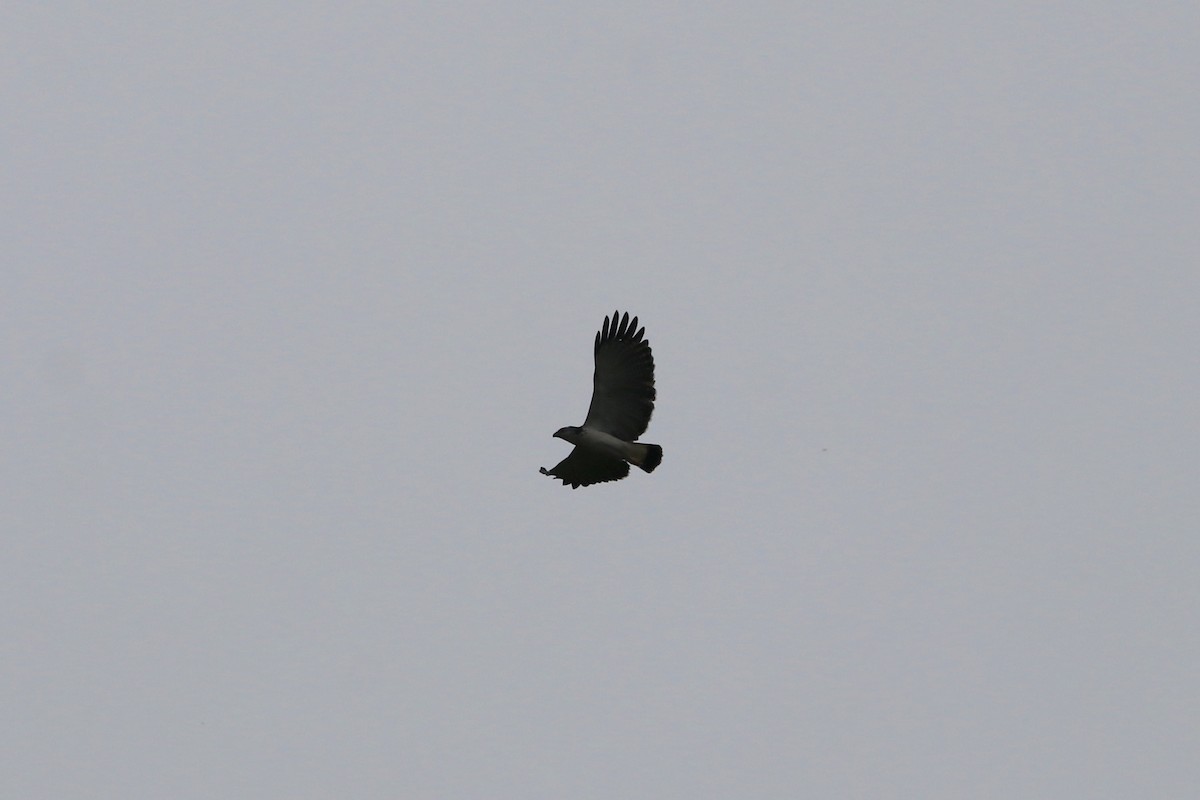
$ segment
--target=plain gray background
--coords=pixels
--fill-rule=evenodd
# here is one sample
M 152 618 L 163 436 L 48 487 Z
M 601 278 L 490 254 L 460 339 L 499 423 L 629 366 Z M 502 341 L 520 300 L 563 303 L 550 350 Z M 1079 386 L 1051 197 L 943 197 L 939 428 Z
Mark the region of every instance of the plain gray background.
M 1168 798 L 1194 796 L 1200 782 L 1198 370 L 1200 13 L 1195 3 L 807 4 L 304 3 L 65 3 L 14 6 L 3 13 L 0 539 L 0 790 L 5 797 L 110 798 Z M 640 315 L 657 358 L 659 403 L 646 438 L 666 448 L 658 472 L 574 492 L 538 474 L 568 452 L 553 431 L 582 421 L 590 394 L 592 336 L 614 307 Z

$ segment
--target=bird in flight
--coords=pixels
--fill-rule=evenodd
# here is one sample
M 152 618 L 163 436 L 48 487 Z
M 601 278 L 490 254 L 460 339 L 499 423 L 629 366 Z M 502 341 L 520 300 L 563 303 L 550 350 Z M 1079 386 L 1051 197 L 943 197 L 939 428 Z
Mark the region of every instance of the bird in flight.
M 659 445 L 635 442 L 648 426 L 656 397 L 652 351 L 636 318 L 614 312 L 611 321 L 606 316 L 602 329 L 596 334 L 594 348 L 595 367 L 592 399 L 583 425 L 560 428 L 553 436 L 575 445 L 571 453 L 551 470 L 542 467 L 539 472 L 561 480 L 572 488 L 621 479 L 629 474 L 629 463 L 649 473 L 662 461 L 662 449 Z

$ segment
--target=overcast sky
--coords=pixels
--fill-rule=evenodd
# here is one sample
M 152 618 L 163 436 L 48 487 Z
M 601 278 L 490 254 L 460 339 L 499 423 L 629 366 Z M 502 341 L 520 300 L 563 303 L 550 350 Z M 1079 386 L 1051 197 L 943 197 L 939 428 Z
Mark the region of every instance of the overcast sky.
M 0 794 L 14 798 L 1121 798 L 1193 797 L 1200 782 L 1200 321 L 1200 54 L 1196 3 L 604 3 L 60 3 L 14 6 L 3 13 L 0 235 Z M 659 403 L 645 438 L 666 451 L 656 473 L 573 491 L 537 473 L 569 452 L 554 430 L 582 422 L 590 396 L 594 332 L 615 308 L 639 315 L 656 354 Z

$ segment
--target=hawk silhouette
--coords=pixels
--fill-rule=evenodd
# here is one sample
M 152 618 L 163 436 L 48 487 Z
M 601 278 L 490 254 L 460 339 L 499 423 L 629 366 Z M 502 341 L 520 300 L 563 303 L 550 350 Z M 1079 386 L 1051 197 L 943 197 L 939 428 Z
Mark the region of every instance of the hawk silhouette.
M 606 316 L 602 329 L 596 334 L 594 348 L 595 367 L 592 399 L 583 425 L 562 427 L 553 435 L 575 445 L 571 453 L 551 470 L 542 467 L 539 472 L 561 480 L 572 488 L 621 479 L 629 474 L 629 464 L 634 464 L 649 474 L 663 459 L 660 445 L 635 442 L 648 426 L 656 397 L 652 351 L 636 318 L 614 312 L 611 320 Z

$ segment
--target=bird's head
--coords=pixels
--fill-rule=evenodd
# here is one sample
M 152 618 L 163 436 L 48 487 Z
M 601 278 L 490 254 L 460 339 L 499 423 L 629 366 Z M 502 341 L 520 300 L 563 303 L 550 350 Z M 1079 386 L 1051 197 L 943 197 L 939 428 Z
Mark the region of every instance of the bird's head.
M 576 426 L 567 426 L 561 428 L 553 434 L 553 438 L 559 438 L 574 444 L 578 443 L 581 428 Z

